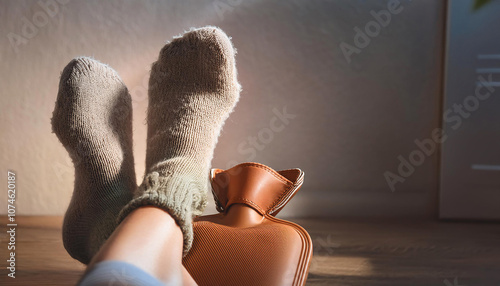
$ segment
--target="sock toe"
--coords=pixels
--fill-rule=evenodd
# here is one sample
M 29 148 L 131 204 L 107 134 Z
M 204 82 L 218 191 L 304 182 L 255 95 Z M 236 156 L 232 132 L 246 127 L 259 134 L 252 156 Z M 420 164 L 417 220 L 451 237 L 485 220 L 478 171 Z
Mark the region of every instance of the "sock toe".
M 165 78 L 177 85 L 182 84 L 187 92 L 193 89 L 200 90 L 207 92 L 229 90 L 239 92 L 240 86 L 237 81 L 237 74 L 235 64 L 235 50 L 230 39 L 221 29 L 214 27 L 203 27 L 205 28 L 193 29 L 176 38 L 164 46 L 160 53 L 158 61 L 153 64 L 152 72 L 152 76 L 150 80 L 150 87 L 155 88 L 159 87 L 157 82 L 165 83 Z
M 70 83 L 68 80 L 76 80 L 90 76 L 97 73 L 103 76 L 119 79 L 119 77 L 115 70 L 110 67 L 109 66 L 89 57 L 77 57 L 70 61 L 67 65 L 63 70 L 61 77 L 61 84 Z
M 193 29 L 186 33 L 184 36 L 191 45 L 193 47 L 200 48 L 200 47 L 204 48 L 208 51 L 213 51 L 221 55 L 223 59 L 228 60 L 232 60 L 235 54 L 235 50 L 229 37 L 219 28 L 211 26 L 203 27 L 204 28 Z
M 88 117 L 82 116 L 83 113 L 103 114 L 102 120 L 96 121 L 106 125 L 111 118 L 125 119 L 130 116 L 129 111 L 131 103 L 130 97 L 126 88 L 116 71 L 109 66 L 91 58 L 87 57 L 79 57 L 70 61 L 64 69 L 61 75 L 59 86 L 59 91 L 56 102 L 55 108 L 53 112 L 52 121 L 53 132 L 57 134 L 64 130 L 71 129 L 80 124 L 82 120 L 87 120 Z
M 179 36 L 175 37 L 172 41 L 165 46 L 160 53 L 160 58 L 171 55 L 177 55 L 194 50 L 201 54 L 210 53 L 216 53 L 221 55 L 220 59 L 232 60 L 235 54 L 235 50 L 229 37 L 219 28 L 211 26 L 207 27 L 192 29 Z

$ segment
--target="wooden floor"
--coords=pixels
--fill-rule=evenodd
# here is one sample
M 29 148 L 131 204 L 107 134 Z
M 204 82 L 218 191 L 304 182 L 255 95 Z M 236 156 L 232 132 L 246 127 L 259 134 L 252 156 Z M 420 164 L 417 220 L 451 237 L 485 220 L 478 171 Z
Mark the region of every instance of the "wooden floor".
M 394 285 L 401 286 L 410 285 L 429 286 L 433 285 L 452 286 L 500 286 L 500 224 L 484 223 L 430 222 L 412 221 L 357 221 L 333 220 L 329 221 L 315 220 L 293 220 L 308 229 L 313 240 L 314 254 L 307 285 L 345 285 L 362 286 Z M 1 260 L 0 285 L 74 285 L 84 269 L 82 265 L 68 256 L 62 246 L 60 230 L 61 217 L 18 217 L 16 253 L 17 272 L 16 279 L 8 278 L 4 262 L 8 256 L 5 223 L 0 234 L 0 253 Z

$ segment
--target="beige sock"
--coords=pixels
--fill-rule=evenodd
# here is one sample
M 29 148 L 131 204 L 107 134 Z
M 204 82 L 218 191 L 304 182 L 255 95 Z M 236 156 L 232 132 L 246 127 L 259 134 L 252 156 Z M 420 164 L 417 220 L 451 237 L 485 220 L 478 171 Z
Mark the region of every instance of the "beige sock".
M 168 43 L 161 51 L 158 60 L 153 64 L 149 86 L 148 134 L 145 177 L 134 200 L 124 208 L 119 217 L 120 221 L 135 208 L 145 205 L 155 205 L 169 212 L 176 220 L 184 234 L 184 255 L 190 249 L 193 237 L 192 226 L 192 219 L 202 213 L 205 207 L 210 164 L 218 137 L 223 125 L 239 98 L 240 87 L 237 81 L 235 63 L 235 53 L 230 40 L 224 32 L 213 26 L 190 31 Z
M 72 257 L 87 264 L 116 227 L 116 218 L 120 210 L 130 201 L 137 186 L 135 176 L 132 149 L 132 121 L 131 98 L 126 88 L 117 74 L 112 68 L 92 59 L 83 57 L 72 60 L 66 67 L 61 76 L 58 96 L 52 120 L 53 131 L 69 153 L 73 161 L 75 169 L 75 179 L 73 196 L 64 218 L 63 229 L 63 240 L 65 248 Z

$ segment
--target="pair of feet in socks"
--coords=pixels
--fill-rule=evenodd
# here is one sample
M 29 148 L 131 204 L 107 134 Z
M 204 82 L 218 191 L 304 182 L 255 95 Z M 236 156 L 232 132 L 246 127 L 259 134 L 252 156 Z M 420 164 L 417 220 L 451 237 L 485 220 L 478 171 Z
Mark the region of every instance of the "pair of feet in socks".
M 185 255 L 189 250 L 193 241 L 192 219 L 201 214 L 205 206 L 210 164 L 220 130 L 239 98 L 240 87 L 236 79 L 235 51 L 228 37 L 219 28 L 208 27 L 189 31 L 163 47 L 157 61 L 153 64 L 149 83 L 148 130 L 145 178 L 137 188 L 132 149 L 132 104 L 130 94 L 118 75 L 112 68 L 92 59 L 83 57 L 72 60 L 63 71 L 52 121 L 53 130 L 72 158 L 75 168 L 75 185 L 73 195 L 63 222 L 63 240 L 65 248 L 72 257 L 87 264 L 118 225 L 130 212 L 141 206 L 152 205 L 167 211 L 176 221 L 183 233 Z

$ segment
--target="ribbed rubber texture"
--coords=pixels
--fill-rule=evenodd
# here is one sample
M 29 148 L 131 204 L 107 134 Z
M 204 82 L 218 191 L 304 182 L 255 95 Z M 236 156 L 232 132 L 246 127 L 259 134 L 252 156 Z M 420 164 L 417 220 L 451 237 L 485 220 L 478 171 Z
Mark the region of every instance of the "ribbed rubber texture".
M 280 285 L 304 285 L 310 261 L 312 245 L 310 238 L 305 230 L 292 223 L 273 218 L 269 218 L 257 227 L 243 228 L 236 228 L 214 223 L 209 221 L 194 222 L 194 230 L 195 236 L 192 248 L 182 262 L 199 286 L 210 285 L 236 285 L 240 286 L 261 285 L 275 286 Z

